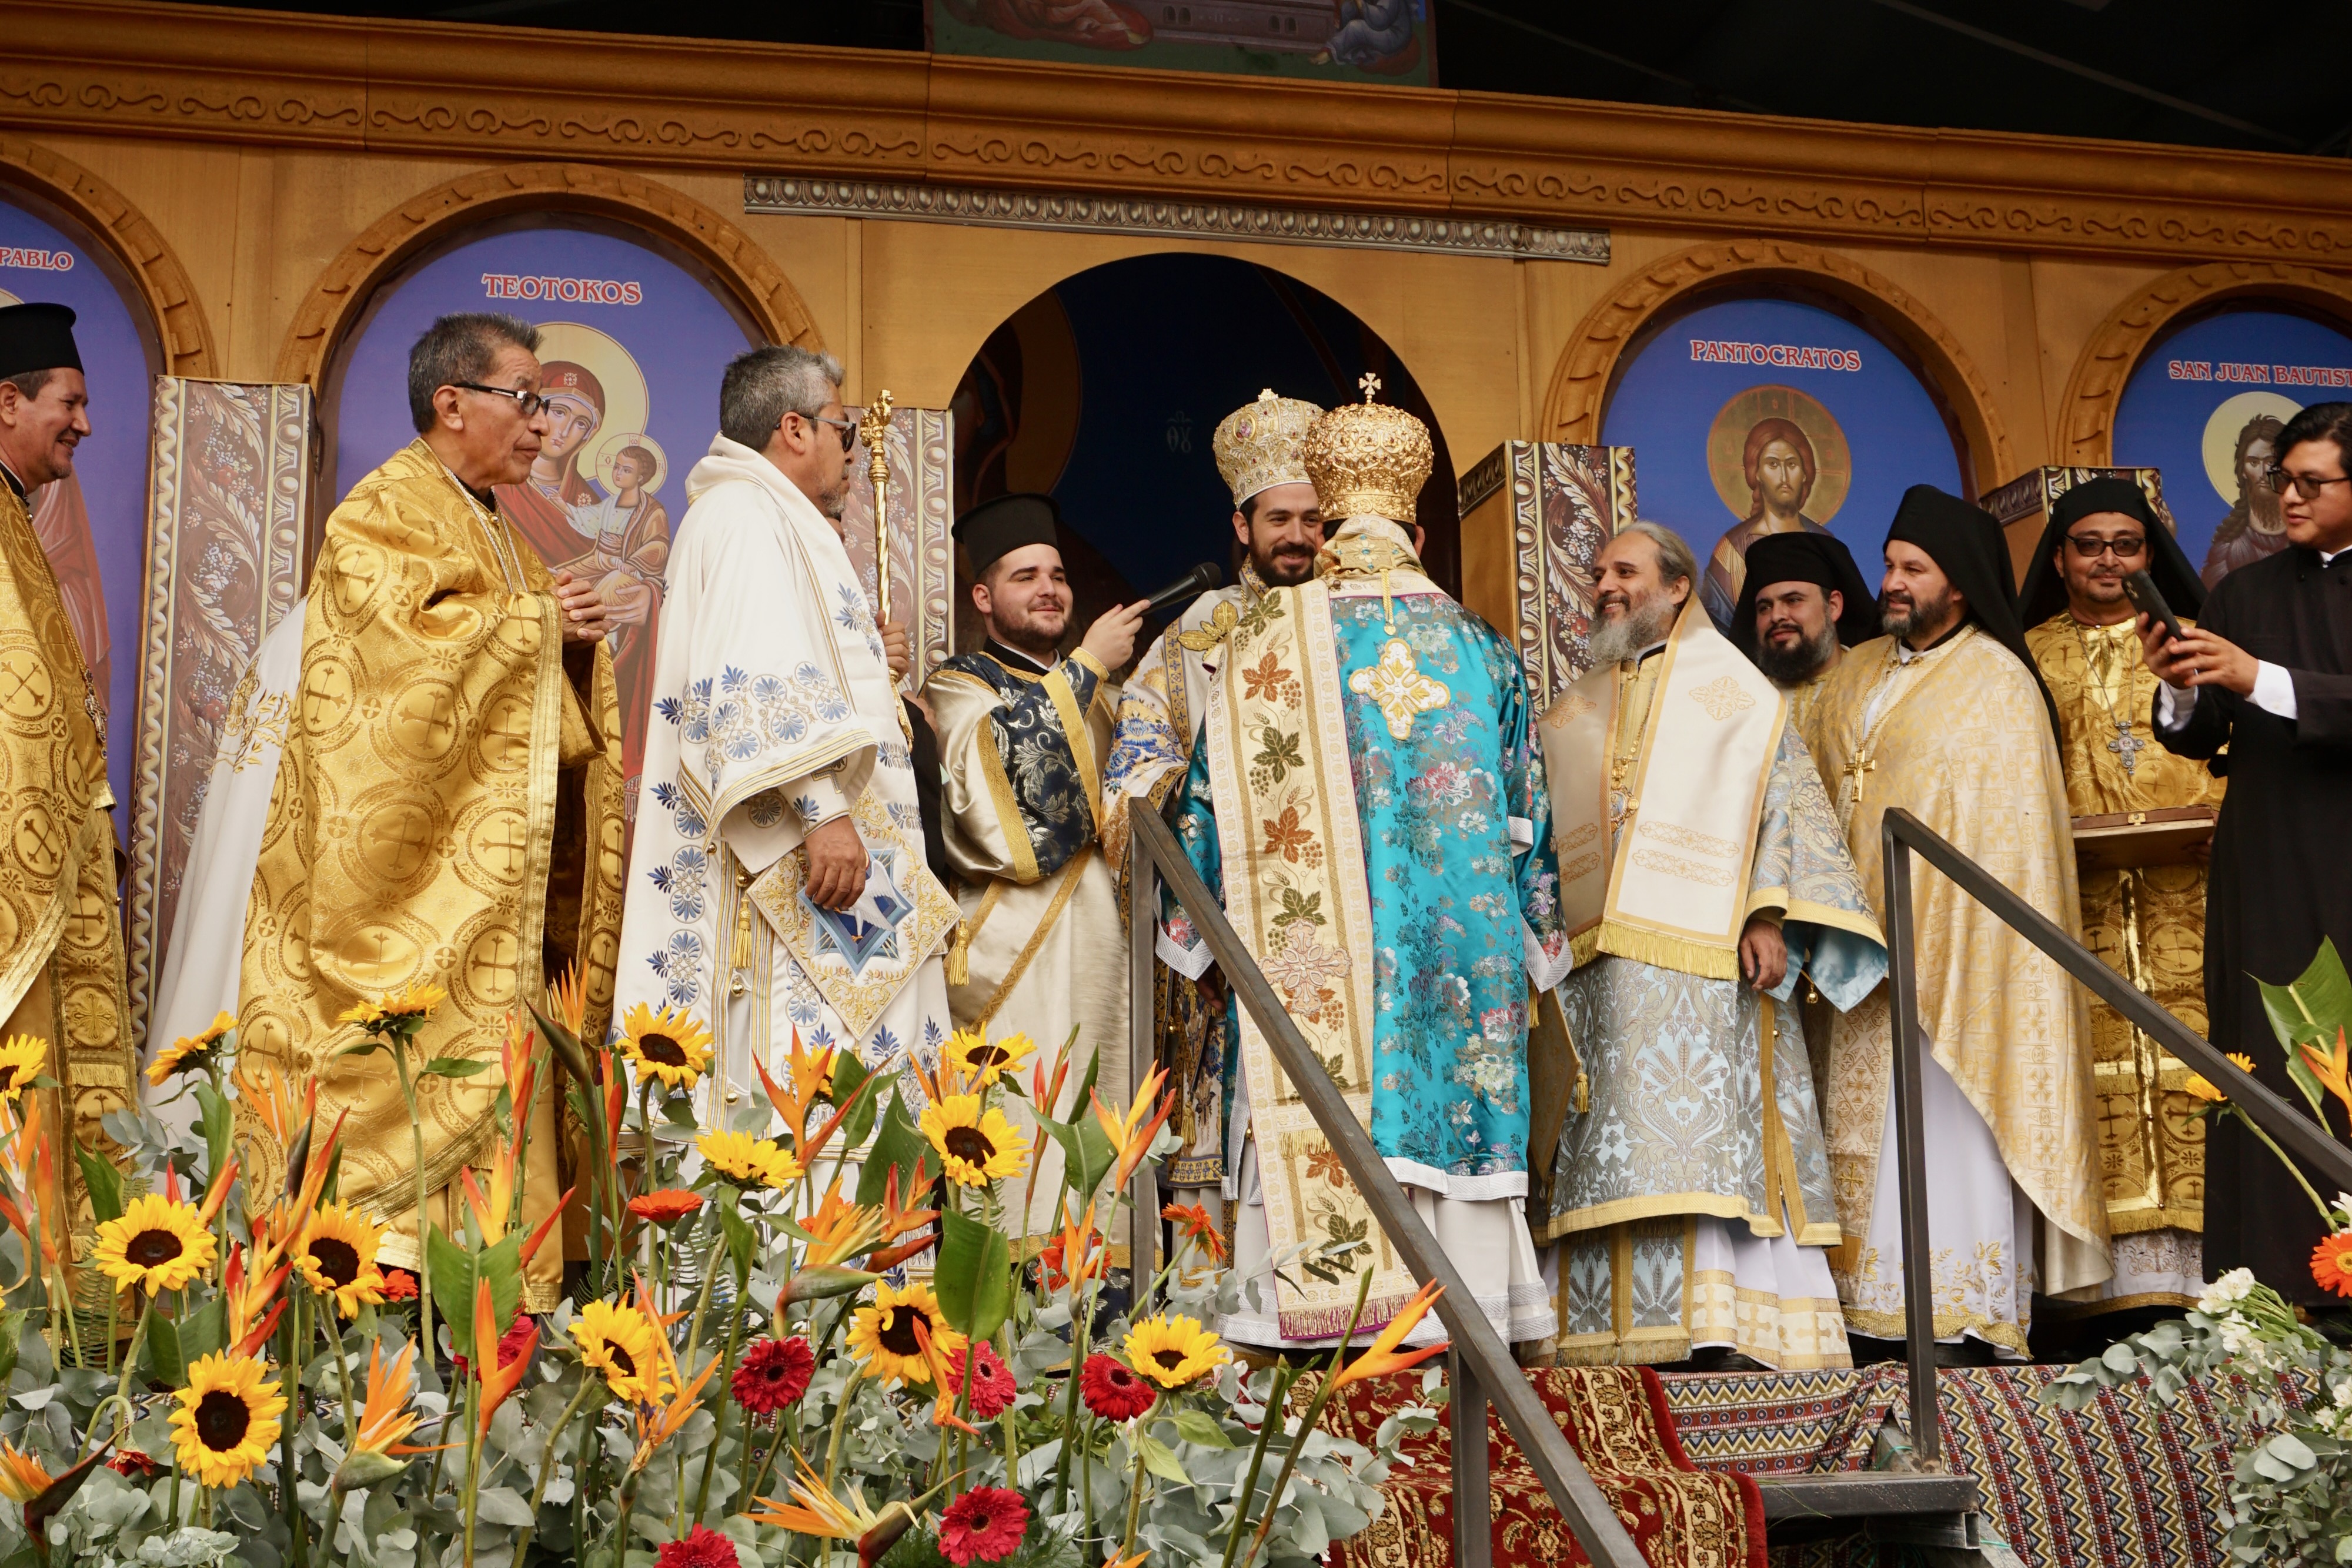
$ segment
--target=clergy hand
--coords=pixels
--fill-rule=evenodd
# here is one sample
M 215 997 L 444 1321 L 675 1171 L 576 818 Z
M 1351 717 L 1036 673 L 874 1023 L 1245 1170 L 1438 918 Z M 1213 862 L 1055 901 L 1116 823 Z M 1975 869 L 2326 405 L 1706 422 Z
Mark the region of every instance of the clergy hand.
M 839 816 L 808 831 L 804 843 L 808 857 L 807 897 L 820 907 L 836 911 L 850 908 L 863 891 L 866 881 L 866 852 L 848 816 Z
M 1778 986 L 1785 977 L 1787 967 L 1787 948 L 1780 925 L 1760 915 L 1748 920 L 1738 945 L 1741 973 L 1758 991 L 1768 991 Z
M 886 661 L 894 682 L 904 679 L 911 666 L 908 634 L 904 623 L 892 620 L 880 622 L 878 630 L 885 652 Z
M 2258 672 L 2259 662 L 2242 649 L 2201 628 L 2188 628 L 2180 637 L 2166 640 L 2159 627 L 2151 634 L 2147 617 L 2141 617 L 2140 629 L 2144 651 L 2151 671 L 2168 685 L 2184 687 L 2221 686 L 2242 695 L 2251 695 Z
M 1139 601 L 1131 605 L 1114 607 L 1091 624 L 1080 645 L 1108 670 L 1115 672 L 1127 664 L 1132 654 L 1148 601 Z
M 594 583 L 575 578 L 569 571 L 558 573 L 553 581 L 562 616 L 564 641 L 591 644 L 601 640 L 606 633 L 607 610 Z

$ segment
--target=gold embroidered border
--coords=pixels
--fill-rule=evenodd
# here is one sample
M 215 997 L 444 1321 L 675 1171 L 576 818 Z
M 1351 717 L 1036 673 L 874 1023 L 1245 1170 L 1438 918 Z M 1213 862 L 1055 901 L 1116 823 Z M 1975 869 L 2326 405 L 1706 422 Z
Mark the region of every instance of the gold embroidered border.
M 1064 867 L 1050 904 L 990 999 L 969 1027 L 983 1031 L 1013 993 L 1045 941 L 1063 914 L 1097 848 L 1092 841 L 1082 847 Z M 992 883 L 988 895 L 983 896 L 982 917 L 993 905 L 990 896 L 1004 884 L 1000 881 Z M 976 920 L 971 934 L 976 938 L 979 925 Z

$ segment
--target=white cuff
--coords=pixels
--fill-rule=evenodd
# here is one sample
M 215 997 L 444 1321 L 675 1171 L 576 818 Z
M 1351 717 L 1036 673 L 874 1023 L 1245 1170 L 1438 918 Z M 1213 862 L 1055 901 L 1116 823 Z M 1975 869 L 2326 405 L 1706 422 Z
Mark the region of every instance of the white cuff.
M 1515 851 L 1532 848 L 1534 843 L 1534 826 L 1530 819 L 1515 815 L 1507 816 L 1507 823 L 1509 841 Z
M 2197 701 L 2197 688 L 2177 686 L 2168 683 L 2160 683 L 2157 702 L 2156 722 L 2159 728 L 2177 729 L 2185 724 Z
M 1563 935 L 1556 955 L 1547 955 L 1532 930 L 1522 919 L 1523 955 L 1529 984 L 1538 991 L 1551 991 L 1567 977 L 1573 965 L 1573 946 Z
M 2260 662 L 2251 695 L 2252 701 L 2258 706 L 2284 719 L 2294 721 L 2297 716 L 2296 696 L 2292 675 L 2284 667 L 2267 662 Z
M 1197 981 L 1213 967 L 1213 960 L 1206 942 L 1196 937 L 1187 946 L 1181 946 L 1167 925 L 1162 925 L 1155 935 L 1155 953 L 1171 970 L 1190 980 Z
M 848 800 L 833 778 L 819 773 L 796 781 L 785 789 L 786 798 L 800 819 L 804 832 L 847 812 L 849 809 Z

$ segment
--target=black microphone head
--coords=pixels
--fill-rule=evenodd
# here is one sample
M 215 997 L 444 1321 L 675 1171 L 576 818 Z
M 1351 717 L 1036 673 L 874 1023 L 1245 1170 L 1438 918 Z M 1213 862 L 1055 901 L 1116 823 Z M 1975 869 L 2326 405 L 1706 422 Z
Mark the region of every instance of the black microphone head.
M 1152 593 L 1147 601 L 1147 613 L 1154 613 L 1180 601 L 1215 589 L 1223 584 L 1223 571 L 1213 561 L 1203 561 L 1182 577 Z

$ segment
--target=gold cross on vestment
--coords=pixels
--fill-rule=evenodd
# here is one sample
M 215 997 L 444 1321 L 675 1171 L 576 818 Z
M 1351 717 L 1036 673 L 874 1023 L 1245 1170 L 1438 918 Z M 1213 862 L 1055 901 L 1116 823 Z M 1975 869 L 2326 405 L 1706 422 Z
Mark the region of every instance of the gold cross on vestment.
M 1846 763 L 1842 770 L 1844 777 L 1859 785 L 1862 781 L 1863 776 L 1875 769 L 1875 759 L 1864 754 L 1858 754 Z
M 1377 374 L 1368 371 L 1359 379 L 1358 385 L 1363 392 L 1367 403 L 1372 402 L 1383 384 L 1381 380 Z
M 2141 740 L 2132 732 L 2130 719 L 2118 717 L 2114 722 L 2118 734 L 2106 743 L 2106 749 L 2117 756 L 2128 778 L 2136 774 L 2136 758 L 2139 751 L 2146 748 L 2148 743 Z

